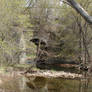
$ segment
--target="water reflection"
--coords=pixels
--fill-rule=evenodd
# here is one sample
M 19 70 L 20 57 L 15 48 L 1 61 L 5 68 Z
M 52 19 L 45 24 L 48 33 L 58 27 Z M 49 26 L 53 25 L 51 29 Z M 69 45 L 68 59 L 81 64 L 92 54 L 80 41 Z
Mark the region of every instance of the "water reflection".
M 89 74 L 85 72 L 83 73 L 84 77 L 83 78 L 75 80 L 71 79 L 54 78 L 48 78 L 38 77 L 30 78 L 30 80 L 29 80 L 22 76 L 13 75 L 9 74 L 10 75 L 6 74 L 0 74 L 0 92 L 92 92 L 92 81 L 90 76 L 89 78 Z
M 79 81 L 79 92 L 91 92 L 92 90 L 90 90 L 92 86 L 91 81 L 91 77 L 88 72 L 83 72 L 83 79 L 82 77 Z
M 0 74 L 0 92 L 30 92 L 30 90 L 26 85 L 26 80 L 23 76 L 17 75 L 13 74 L 15 73 L 10 74 L 8 73 L 3 73 L 5 74 Z
M 49 78 L 37 77 L 33 80 L 30 80 L 28 83 L 27 81 L 27 85 L 31 90 L 32 88 L 35 92 L 92 92 L 92 85 L 91 80 L 92 82 L 91 77 L 89 77 L 87 72 L 83 72 L 83 76 L 84 74 L 83 78 L 75 80 L 73 79 L 69 79 L 55 78 Z M 39 88 L 40 91 L 38 91 Z M 43 88 L 43 91 L 42 90 Z

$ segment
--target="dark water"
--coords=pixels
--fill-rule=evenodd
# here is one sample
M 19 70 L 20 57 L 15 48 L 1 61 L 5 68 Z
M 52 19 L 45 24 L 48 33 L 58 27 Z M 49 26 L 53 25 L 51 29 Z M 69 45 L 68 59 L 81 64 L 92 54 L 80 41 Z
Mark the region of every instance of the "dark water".
M 54 78 L 48 78 L 38 77 L 32 78 L 29 80 L 27 79 L 23 76 L 15 74 L 8 74 L 4 73 L 6 74 L 0 74 L 0 92 L 92 92 L 92 82 L 91 77 L 84 77 L 83 79 L 79 79 L 75 80 L 70 79 Z

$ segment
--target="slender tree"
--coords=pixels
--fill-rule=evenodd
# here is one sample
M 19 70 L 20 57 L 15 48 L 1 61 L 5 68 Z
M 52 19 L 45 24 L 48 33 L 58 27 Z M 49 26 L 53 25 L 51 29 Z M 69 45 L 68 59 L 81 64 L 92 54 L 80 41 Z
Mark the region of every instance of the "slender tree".
M 92 16 L 91 16 L 85 11 L 81 5 L 74 0 L 67 0 L 68 3 L 79 13 L 80 13 L 80 14 L 88 23 L 92 24 Z

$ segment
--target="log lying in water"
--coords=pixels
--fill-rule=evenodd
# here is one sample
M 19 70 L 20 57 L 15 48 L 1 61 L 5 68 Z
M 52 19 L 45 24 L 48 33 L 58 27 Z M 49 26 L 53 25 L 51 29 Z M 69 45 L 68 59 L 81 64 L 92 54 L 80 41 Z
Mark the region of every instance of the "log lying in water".
M 41 71 L 41 70 L 33 73 L 29 73 L 25 74 L 25 78 L 26 77 L 30 80 L 32 79 L 30 78 L 37 77 L 52 78 L 60 78 L 73 79 L 77 79 L 82 78 L 82 75 L 80 74 L 73 73 L 61 71 L 57 72 L 53 71 L 52 73 L 50 70 L 46 71 L 48 70 L 44 71 L 45 70 Z

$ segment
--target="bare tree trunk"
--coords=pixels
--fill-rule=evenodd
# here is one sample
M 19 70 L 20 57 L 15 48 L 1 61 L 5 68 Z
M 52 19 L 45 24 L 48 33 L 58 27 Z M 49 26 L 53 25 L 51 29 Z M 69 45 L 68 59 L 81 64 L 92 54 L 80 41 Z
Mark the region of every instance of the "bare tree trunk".
M 91 64 L 90 55 L 88 46 L 87 41 L 87 31 L 88 25 L 85 21 L 85 23 L 82 27 L 81 20 L 79 21 L 77 17 L 77 21 L 76 19 L 79 29 L 79 33 L 80 37 L 83 37 L 80 39 L 79 40 L 80 49 L 83 50 L 84 53 L 83 54 L 84 56 L 81 55 L 81 52 L 80 54 L 80 58 L 84 58 L 82 59 L 83 61 L 81 62 L 85 65 L 83 66 L 87 66 L 87 64 Z M 83 47 L 80 46 L 83 45 Z M 82 44 L 81 42 L 82 40 Z
M 74 0 L 67 0 L 68 4 L 69 2 L 71 6 L 79 13 L 80 13 L 80 14 L 88 23 L 92 24 L 92 16 L 91 16 L 81 7 L 79 3 L 78 3 Z
M 20 45 L 20 50 L 21 48 L 22 52 L 20 56 L 20 62 L 21 64 L 25 63 L 27 55 L 26 57 L 26 41 L 25 40 L 23 31 L 21 31 L 21 32 Z

